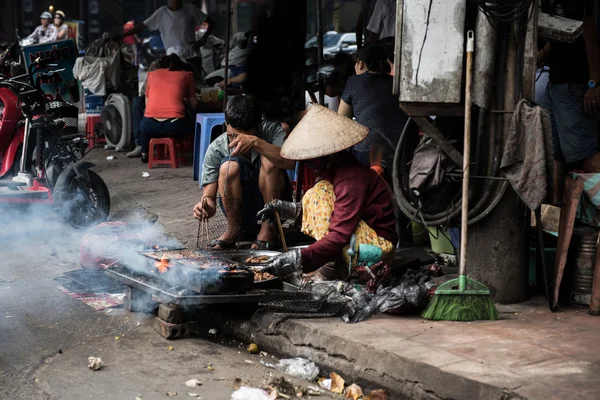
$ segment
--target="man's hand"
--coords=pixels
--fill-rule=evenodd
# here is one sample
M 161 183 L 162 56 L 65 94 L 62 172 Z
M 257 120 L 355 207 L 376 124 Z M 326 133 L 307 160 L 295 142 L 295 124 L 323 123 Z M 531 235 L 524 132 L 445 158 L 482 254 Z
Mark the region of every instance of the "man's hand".
M 300 213 L 302 208 L 300 203 L 289 202 L 280 200 L 274 200 L 268 204 L 261 210 L 257 214 L 261 222 L 268 220 L 273 219 L 274 212 L 277 211 L 283 220 L 297 219 Z
M 224 89 L 225 87 L 225 82 L 224 80 L 222 81 L 217 83 L 217 84 L 220 89 Z
M 258 139 L 256 136 L 244 134 L 238 134 L 230 141 L 229 147 L 231 150 L 231 156 L 237 156 L 244 155 L 255 147 Z
M 208 219 L 212 217 L 216 214 L 216 203 L 214 198 L 204 197 L 200 202 L 195 205 L 193 210 L 194 218 L 200 220 Z
M 293 275 L 296 276 L 301 274 L 302 270 L 302 264 L 301 249 L 294 249 L 281 254 L 273 258 L 265 267 L 263 271 L 268 272 L 282 279 L 288 278 Z
M 584 97 L 584 111 L 587 113 L 597 112 L 600 111 L 600 88 L 589 88 L 586 93 Z

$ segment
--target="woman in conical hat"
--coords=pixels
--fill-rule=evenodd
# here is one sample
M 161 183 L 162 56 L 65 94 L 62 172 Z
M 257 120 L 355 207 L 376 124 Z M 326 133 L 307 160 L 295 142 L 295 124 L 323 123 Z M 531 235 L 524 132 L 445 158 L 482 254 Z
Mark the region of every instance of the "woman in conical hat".
M 258 214 L 263 220 L 271 218 L 276 210 L 284 220 L 302 218 L 302 232 L 316 239 L 315 243 L 301 250 L 295 249 L 275 257 L 267 266 L 267 270 L 282 278 L 294 279 L 302 272 L 309 273 L 318 270 L 317 278 L 324 279 L 347 278 L 349 259 L 345 251 L 354 235 L 357 244 L 370 244 L 381 248 L 384 261 L 391 261 L 398 238 L 395 228 L 395 217 L 390 192 L 383 178 L 374 171 L 359 163 L 347 150 L 363 140 L 368 134 L 367 128 L 322 106 L 313 105 L 282 146 L 281 157 L 294 160 L 302 160 L 307 167 L 314 169 L 317 179 L 315 186 L 307 191 L 300 204 L 276 200 L 268 204 Z M 335 267 L 323 267 L 333 261 L 337 261 Z

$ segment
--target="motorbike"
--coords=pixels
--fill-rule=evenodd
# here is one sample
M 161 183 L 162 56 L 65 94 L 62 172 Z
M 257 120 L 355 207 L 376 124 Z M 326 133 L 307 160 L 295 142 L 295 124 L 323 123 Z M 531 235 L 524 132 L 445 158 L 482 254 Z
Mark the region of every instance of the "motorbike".
M 138 63 L 140 70 L 147 71 L 151 63 L 156 60 L 160 59 L 166 55 L 166 50 L 159 34 L 157 33 L 152 33 L 151 35 L 143 39 L 138 51 Z
M 240 32 L 232 37 L 230 41 L 229 60 L 229 76 L 231 77 L 236 67 L 237 68 L 244 67 L 246 64 L 249 52 L 248 53 L 249 40 L 250 32 Z M 224 80 L 225 78 L 225 59 L 223 54 L 221 64 L 221 68 L 216 70 L 213 72 L 206 75 L 205 80 L 207 85 L 212 86 Z
M 75 227 L 85 227 L 105 221 L 110 211 L 110 195 L 105 183 L 97 173 L 91 170 L 94 164 L 81 160 L 86 154 L 87 145 L 84 134 L 77 133 L 78 108 L 62 101 L 49 101 L 40 87 L 41 81 L 54 79 L 61 70 L 43 72 L 49 67 L 57 67 L 49 61 L 38 58 L 31 64 L 27 73 L 9 78 L 0 73 L 0 99 L 2 106 L 0 125 L 0 203 L 52 204 L 59 215 Z M 21 46 L 17 40 L 7 51 L 4 62 L 24 65 Z

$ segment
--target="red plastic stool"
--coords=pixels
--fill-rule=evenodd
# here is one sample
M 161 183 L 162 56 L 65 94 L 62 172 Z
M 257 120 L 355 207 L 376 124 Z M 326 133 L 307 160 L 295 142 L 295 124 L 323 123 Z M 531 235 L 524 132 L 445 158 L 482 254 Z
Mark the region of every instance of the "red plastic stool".
M 102 137 L 97 137 L 96 132 L 96 128 L 95 130 L 96 125 L 101 124 L 101 115 L 86 115 L 86 131 L 89 141 L 88 148 L 92 148 L 96 147 L 99 143 L 106 143 L 106 139 Z
M 169 165 L 173 168 L 178 168 L 179 164 L 185 165 L 185 156 L 184 143 L 183 139 L 163 138 L 155 138 L 150 140 L 149 149 L 149 157 L 148 166 L 151 170 L 155 165 Z M 156 157 L 155 154 L 155 149 L 156 151 Z

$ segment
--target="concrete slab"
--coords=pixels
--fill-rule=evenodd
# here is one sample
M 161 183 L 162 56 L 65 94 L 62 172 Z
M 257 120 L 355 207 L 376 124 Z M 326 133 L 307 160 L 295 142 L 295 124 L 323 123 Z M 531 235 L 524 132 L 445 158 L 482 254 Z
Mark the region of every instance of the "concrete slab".
M 240 339 L 256 342 L 269 352 L 310 358 L 327 369 L 341 373 L 348 380 L 375 382 L 392 390 L 394 398 L 405 399 L 600 399 L 600 342 L 596 339 L 600 328 L 600 318 L 587 315 L 586 310 L 568 309 L 558 313 L 549 313 L 545 299 L 534 299 L 523 304 L 500 307 L 502 320 L 492 322 L 460 323 L 426 321 L 417 316 L 401 317 L 377 316 L 363 323 L 349 325 L 338 319 L 304 320 L 286 320 L 276 316 L 258 314 L 250 321 L 223 321 L 219 323 L 224 331 Z M 150 178 L 141 179 L 141 172 L 149 169 L 137 160 L 118 159 L 108 163 L 102 150 L 93 156 L 113 194 L 118 198 L 132 200 L 158 215 L 162 224 L 183 243 L 193 246 L 198 225 L 191 217 L 192 208 L 202 194 L 193 180 L 191 168 L 150 170 Z

